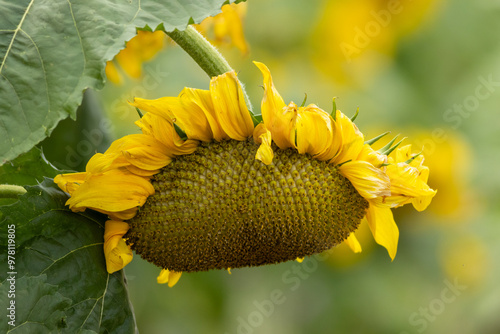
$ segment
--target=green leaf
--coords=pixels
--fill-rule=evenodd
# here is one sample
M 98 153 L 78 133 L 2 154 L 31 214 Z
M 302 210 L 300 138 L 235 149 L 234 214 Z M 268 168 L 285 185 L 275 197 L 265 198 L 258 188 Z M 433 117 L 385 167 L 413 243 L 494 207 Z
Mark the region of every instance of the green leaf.
M 29 185 L 35 185 L 44 181 L 44 177 L 54 177 L 62 172 L 53 167 L 45 158 L 40 149 L 35 147 L 28 152 L 21 155 L 14 160 L 0 167 L 0 184 Z
M 48 177 L 54 177 L 61 172 L 54 168 L 45 158 L 40 149 L 34 147 L 32 150 L 21 155 L 14 160 L 0 167 L 0 184 L 19 185 L 19 186 L 30 185 L 34 185 L 43 182 L 45 176 Z M 0 198 L 0 205 L 12 204 L 17 201 L 17 199 L 11 198 Z
M 51 133 L 59 121 L 70 116 L 75 119 L 77 105 L 81 104 L 83 91 L 90 87 L 98 89 L 103 88 L 105 62 L 113 58 L 135 34 L 137 27 L 156 27 L 160 25 L 168 32 L 176 29 L 183 30 L 189 22 L 199 23 L 205 18 L 219 13 L 224 0 L 129 0 L 125 1 L 103 0 L 17 0 L 9 2 L 0 2 L 0 143 L 0 165 L 24 152 L 28 151 Z
M 105 152 L 112 142 L 110 132 L 113 126 L 110 120 L 106 118 L 94 91 L 92 90 L 87 90 L 84 95 L 82 103 L 78 108 L 76 121 L 69 118 L 62 120 L 49 137 L 48 137 L 37 146 L 42 148 L 43 153 L 49 162 L 59 169 L 77 171 L 81 171 L 85 170 L 86 164 L 96 152 Z M 53 175 L 45 175 L 49 177 L 53 177 Z
M 51 332 L 74 333 L 84 332 L 89 333 L 131 333 L 136 331 L 135 319 L 130 305 L 122 271 L 109 275 L 106 270 L 103 249 L 103 240 L 105 216 L 94 212 L 81 214 L 73 213 L 64 206 L 68 197 L 49 179 L 45 179 L 41 184 L 34 186 L 26 186 L 27 192 L 14 204 L 0 207 L 0 263 L 9 264 L 8 260 L 15 260 L 10 269 L 6 264 L 0 274 L 0 309 L 5 311 L 11 304 L 11 300 L 15 300 L 15 327 L 10 326 L 3 318 L 0 327 L 0 332 L 23 333 L 40 333 Z M 15 241 L 15 253 L 8 247 L 10 239 Z M 14 290 L 15 298 L 8 296 Z

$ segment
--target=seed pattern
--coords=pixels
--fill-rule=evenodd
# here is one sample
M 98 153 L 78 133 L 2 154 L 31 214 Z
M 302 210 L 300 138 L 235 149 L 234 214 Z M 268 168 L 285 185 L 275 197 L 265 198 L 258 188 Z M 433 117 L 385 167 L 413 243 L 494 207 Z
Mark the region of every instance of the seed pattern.
M 254 159 L 258 146 L 250 139 L 246 141 L 230 141 L 204 143 L 192 154 L 178 157 L 154 176 L 152 182 L 155 192 L 129 223 L 130 229 L 124 237 L 135 252 L 145 259 L 159 266 L 170 270 L 187 272 L 270 264 L 291 260 L 324 251 L 340 243 L 357 228 L 369 204 L 340 173 L 335 166 L 317 160 L 308 155 L 300 155 L 293 149 L 283 150 L 273 147 L 275 154 L 272 164 L 268 166 Z

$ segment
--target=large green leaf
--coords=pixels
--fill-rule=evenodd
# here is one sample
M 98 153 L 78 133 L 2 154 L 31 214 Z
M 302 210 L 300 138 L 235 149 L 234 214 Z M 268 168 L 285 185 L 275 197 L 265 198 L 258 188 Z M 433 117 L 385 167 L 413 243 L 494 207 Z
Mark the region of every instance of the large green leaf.
M 124 47 L 124 43 L 135 35 L 136 27 L 156 27 L 162 23 L 165 30 L 184 29 L 189 22 L 199 22 L 209 16 L 219 13 L 224 0 L 128 0 L 124 1 L 108 0 L 24 0 L 8 1 L 0 0 L 0 143 L 0 165 L 27 151 L 50 134 L 60 120 L 70 116 L 74 119 L 77 106 L 81 103 L 83 91 L 89 87 L 100 89 L 104 83 L 104 74 L 105 62 L 111 59 Z
M 103 250 L 103 240 L 105 216 L 94 212 L 79 214 L 71 212 L 65 205 L 68 196 L 56 186 L 51 179 L 46 178 L 40 184 L 33 186 L 25 186 L 27 193 L 19 197 L 18 201 L 10 205 L 0 206 L 0 263 L 3 268 L 0 272 L 0 309 L 5 311 L 0 326 L 1 333 L 51 333 L 55 332 L 70 333 L 132 333 L 136 331 L 135 319 L 128 298 L 123 272 L 107 274 Z M 36 182 L 41 172 L 52 176 L 55 172 L 44 160 L 39 150 L 35 149 L 0 168 L 0 175 L 3 182 L 16 183 L 25 181 L 31 183 Z M 15 326 L 9 326 L 10 319 L 5 316 L 5 312 L 9 315 L 12 301 L 14 301 Z M 35 171 L 36 166 L 40 167 L 38 175 Z

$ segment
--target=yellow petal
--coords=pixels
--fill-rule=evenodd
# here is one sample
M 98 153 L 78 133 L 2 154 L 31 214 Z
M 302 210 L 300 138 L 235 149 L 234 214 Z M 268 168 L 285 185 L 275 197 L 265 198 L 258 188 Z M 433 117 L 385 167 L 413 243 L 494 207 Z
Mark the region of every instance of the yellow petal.
M 153 170 L 162 168 L 168 164 L 172 159 L 167 154 L 168 150 L 167 147 L 153 137 L 141 134 L 132 134 L 134 135 L 129 135 L 115 141 L 111 146 L 122 154 L 127 161 L 134 166 L 144 170 Z
M 87 176 L 87 172 L 83 172 L 79 173 L 65 174 L 61 174 L 57 175 L 54 179 L 54 182 L 58 185 L 60 189 L 72 195 L 75 190 L 82 184 L 84 183 Z
M 360 195 L 367 199 L 372 199 L 377 197 L 388 196 L 390 195 L 390 181 L 388 176 L 380 169 L 365 161 L 352 161 L 343 164 L 339 168 L 340 173 L 348 179 L 356 189 Z
M 369 163 L 378 168 L 383 165 L 387 163 L 387 156 L 384 155 L 372 149 L 372 148 L 369 144 L 365 144 L 363 147 L 356 160 L 360 160 L 369 162 Z
M 348 237 L 348 238 L 344 240 L 344 244 L 345 242 L 351 249 L 354 253 L 358 253 L 362 251 L 361 245 L 355 236 L 354 232 L 352 232 Z
M 332 125 L 332 120 L 329 114 L 314 105 L 310 105 L 305 108 L 299 108 L 296 120 L 296 127 L 297 149 L 300 154 L 304 154 L 307 153 L 319 160 L 330 160 L 336 153 L 331 150 L 333 139 L 334 129 Z
M 187 88 L 185 88 L 182 92 L 180 96 L 182 100 L 189 100 L 196 104 L 198 108 L 200 108 L 204 114 L 209 124 L 213 137 L 216 141 L 220 141 L 224 139 L 231 139 L 224 131 L 218 121 L 216 116 L 211 96 L 210 91 L 206 90 Z
M 253 63 L 259 68 L 263 75 L 264 93 L 261 105 L 262 118 L 266 127 L 271 133 L 273 140 L 279 148 L 283 149 L 291 147 L 295 147 L 295 125 L 298 108 L 293 102 L 286 106 L 282 98 L 274 86 L 269 69 L 262 63 L 255 62 Z
M 271 140 L 272 140 L 270 131 L 266 129 L 263 123 L 257 125 L 254 131 L 254 141 L 261 144 L 258 149 L 256 154 L 255 159 L 262 161 L 264 164 L 268 165 L 272 163 L 273 158 L 274 154 L 271 145 Z
M 168 287 L 173 287 L 179 280 L 181 276 L 182 272 L 176 272 L 170 271 L 167 269 L 162 269 L 162 270 L 157 278 L 157 283 L 162 284 L 168 283 Z
M 297 257 L 296 260 L 297 262 L 302 263 L 304 259 L 304 257 Z
M 128 231 L 129 227 L 127 223 L 121 221 L 109 220 L 105 222 L 104 245 L 104 252 L 106 261 L 106 265 L 108 273 L 112 273 L 120 270 L 132 261 L 133 254 L 130 248 L 122 237 Z
M 370 205 L 369 209 L 367 210 L 366 219 L 376 242 L 386 248 L 392 260 L 393 260 L 396 254 L 399 236 L 399 230 L 394 220 L 392 212 L 390 208 L 381 208 L 376 206 Z
M 171 123 L 164 118 L 148 112 L 139 120 L 135 122 L 141 129 L 144 134 L 152 136 L 167 147 L 167 151 L 164 153 L 170 157 L 178 155 L 184 155 L 193 153 L 196 149 L 198 145 L 198 141 L 190 139 L 182 140 L 177 133 L 172 123 Z
M 399 196 L 402 200 L 401 205 L 408 203 L 414 198 L 419 198 L 416 208 L 420 211 L 425 209 L 437 192 L 430 188 L 426 182 L 420 177 L 420 171 L 416 168 L 409 165 L 403 162 L 395 164 L 391 164 L 388 166 L 386 171 L 390 178 L 391 182 L 391 192 L 392 196 Z M 427 178 L 428 174 L 423 177 Z
M 413 207 L 418 211 L 422 211 L 426 209 L 430 204 L 433 198 L 437 192 L 437 190 L 435 190 L 431 196 L 425 196 L 417 197 L 413 199 L 412 200 Z
M 148 180 L 142 177 L 134 175 L 125 170 L 117 169 L 89 176 L 84 183 L 77 188 L 73 193 L 71 197 L 66 203 L 74 212 L 83 211 L 88 208 L 110 215 L 110 217 L 118 217 L 113 213 L 118 213 L 122 211 L 129 210 L 127 216 L 136 211 L 138 207 L 142 206 L 145 202 L 148 196 L 154 194 L 154 188 Z M 129 220 L 133 215 L 127 218 Z
M 342 142 L 342 146 L 339 151 L 338 155 L 331 162 L 335 164 L 340 164 L 350 160 L 356 160 L 363 148 L 364 144 L 364 137 L 357 127 L 349 118 L 339 111 L 337 109 L 336 114 L 336 121 L 337 129 L 334 140 Z
M 185 88 L 180 94 L 178 99 L 182 108 L 172 110 L 175 116 L 176 122 L 185 132 L 188 138 L 209 142 L 215 138 L 212 131 L 212 125 L 215 123 L 219 127 L 215 119 L 215 112 L 213 109 L 213 105 L 207 105 L 207 100 L 210 100 L 210 92 L 205 90 L 197 90 L 189 88 Z
M 234 71 L 217 76 L 211 79 L 210 86 L 210 92 L 215 112 L 216 117 L 224 132 L 228 134 L 230 138 L 241 141 L 245 140 L 252 135 L 254 129 L 253 122 L 246 104 L 243 91 Z
M 179 99 L 176 97 L 161 97 L 163 98 L 153 99 L 154 100 L 139 98 L 134 98 L 133 102 L 128 103 L 133 106 L 142 110 L 163 118 L 170 123 L 172 123 L 175 117 L 171 109 L 181 108 Z

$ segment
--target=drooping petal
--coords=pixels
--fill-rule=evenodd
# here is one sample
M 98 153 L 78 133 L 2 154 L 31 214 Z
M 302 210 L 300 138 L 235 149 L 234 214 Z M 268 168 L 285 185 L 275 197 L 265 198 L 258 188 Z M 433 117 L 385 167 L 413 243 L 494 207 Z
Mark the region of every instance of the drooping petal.
M 358 160 L 345 163 L 339 167 L 340 173 L 348 179 L 360 194 L 362 196 L 366 199 L 372 199 L 377 197 L 388 196 L 390 195 L 390 181 L 388 176 L 380 169 L 375 167 L 368 162 Z
M 269 70 L 264 64 L 257 62 L 253 62 L 261 71 L 263 76 L 264 90 L 264 94 L 261 105 L 262 118 L 266 127 L 271 133 L 273 140 L 279 148 L 283 149 L 291 147 L 295 147 L 295 123 L 298 109 L 296 105 L 292 102 L 287 106 L 273 84 L 272 78 Z
M 133 256 L 132 250 L 130 248 L 122 237 L 127 232 L 129 228 L 128 224 L 122 221 L 113 220 L 109 220 L 105 222 L 104 245 L 104 252 L 106 261 L 106 265 L 108 273 L 112 273 L 120 270 L 128 264 L 132 260 Z
M 177 155 L 183 155 L 193 153 L 196 149 L 198 145 L 198 141 L 190 139 L 182 140 L 175 130 L 174 125 L 163 118 L 147 112 L 140 120 L 136 121 L 136 123 L 146 135 L 152 136 L 166 146 L 167 150 L 166 154 L 170 157 L 173 157 Z
M 286 105 L 284 101 L 275 87 L 272 80 L 271 74 L 267 66 L 262 63 L 253 61 L 254 63 L 259 69 L 262 73 L 263 77 L 264 91 L 264 96 L 262 102 L 262 116 L 265 124 L 269 124 L 273 123 L 272 120 L 275 116 L 275 114 L 281 111 Z
M 201 109 L 205 116 L 209 124 L 213 137 L 216 141 L 220 141 L 224 139 L 230 139 L 230 137 L 226 134 L 217 120 L 210 92 L 209 90 L 194 89 L 190 88 L 185 88 L 179 96 L 182 101 L 187 100 L 192 101 L 197 107 Z
M 112 218 L 128 219 L 132 218 L 138 208 L 144 204 L 148 196 L 154 194 L 154 188 L 148 180 L 142 177 L 134 175 L 125 170 L 120 169 L 112 170 L 102 173 L 91 175 L 85 181 L 85 182 L 76 189 L 66 203 L 72 211 L 77 212 L 83 211 L 87 208 L 108 214 Z M 125 210 L 129 210 L 125 218 L 123 216 Z
M 59 188 L 68 193 L 72 195 L 75 190 L 82 184 L 84 183 L 87 176 L 87 172 L 81 172 L 79 173 L 65 174 L 61 174 L 57 175 L 54 179 L 54 181 L 59 187 Z
M 168 287 L 173 287 L 179 280 L 181 276 L 182 272 L 176 272 L 170 271 L 167 269 L 162 269 L 158 277 L 157 276 L 157 281 L 159 284 L 163 284 L 168 283 Z
M 336 119 L 335 121 L 337 126 L 336 129 L 337 129 L 334 140 L 339 141 L 343 144 L 342 145 L 337 156 L 335 156 L 331 163 L 340 164 L 350 160 L 355 161 L 362 150 L 364 143 L 364 137 L 355 124 L 345 115 L 341 112 L 337 110 L 336 113 Z
M 378 168 L 380 168 L 382 165 L 387 163 L 387 156 L 386 156 L 382 154 L 377 151 L 373 150 L 369 144 L 365 144 L 359 154 L 356 160 L 361 160 L 366 161 L 370 163 L 374 166 Z
M 135 97 L 133 102 L 129 102 L 129 104 L 144 111 L 155 115 L 163 118 L 171 123 L 173 122 L 174 115 L 172 109 L 181 108 L 180 103 L 177 97 L 164 97 L 152 100 L 140 98 Z
M 430 188 L 424 180 L 428 175 L 424 175 L 424 177 L 420 177 L 420 171 L 416 168 L 402 162 L 403 163 L 391 164 L 387 168 L 387 173 L 391 180 L 391 196 L 400 199 L 401 201 L 400 205 L 412 202 L 413 199 L 417 199 L 415 208 L 420 211 L 424 210 L 429 205 L 431 200 L 435 196 L 436 191 Z
M 134 134 L 125 136 L 113 142 L 110 147 L 104 154 L 108 154 L 114 153 L 123 156 L 125 161 L 134 166 L 144 170 L 155 170 L 164 167 L 173 160 L 167 154 L 168 150 L 167 147 L 153 137 L 142 134 Z M 116 160 L 114 166 L 116 169 Z
M 268 131 L 263 123 L 259 123 L 256 127 L 253 134 L 255 142 L 261 144 L 258 149 L 256 154 L 255 159 L 262 161 L 263 163 L 267 165 L 271 164 L 273 159 L 274 155 L 273 151 L 271 147 L 271 141 L 272 139 L 270 131 Z
M 392 260 L 393 260 L 396 254 L 399 236 L 399 230 L 394 220 L 392 212 L 390 208 L 381 208 L 376 206 L 370 205 L 367 211 L 366 219 L 376 242 L 386 248 Z
M 211 79 L 210 86 L 210 92 L 215 112 L 216 117 L 224 132 L 228 134 L 230 138 L 241 141 L 251 136 L 254 129 L 253 122 L 246 104 L 243 91 L 234 71 L 217 76 Z
M 296 129 L 297 133 L 296 138 L 298 152 L 302 154 L 307 153 L 319 160 L 330 160 L 337 153 L 338 147 L 335 146 L 333 142 L 334 138 L 335 125 L 330 115 L 315 105 L 310 105 L 304 108 L 299 108 L 296 121 Z
M 354 253 L 358 253 L 362 251 L 362 248 L 359 242 L 355 236 L 354 232 L 352 232 L 344 241 L 351 249 Z

